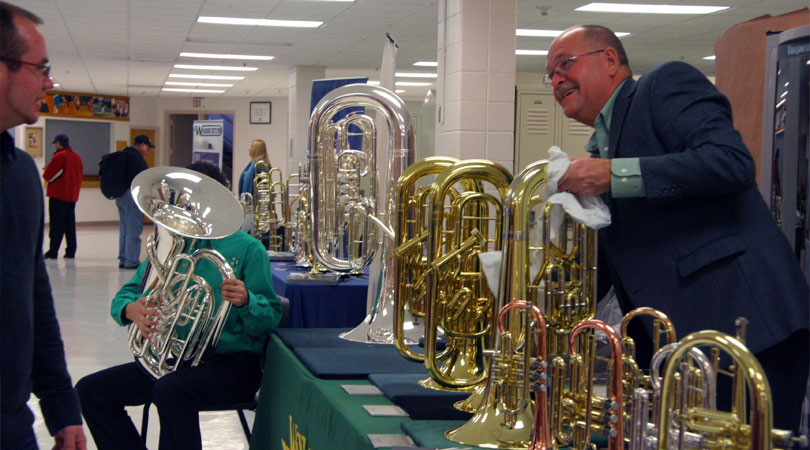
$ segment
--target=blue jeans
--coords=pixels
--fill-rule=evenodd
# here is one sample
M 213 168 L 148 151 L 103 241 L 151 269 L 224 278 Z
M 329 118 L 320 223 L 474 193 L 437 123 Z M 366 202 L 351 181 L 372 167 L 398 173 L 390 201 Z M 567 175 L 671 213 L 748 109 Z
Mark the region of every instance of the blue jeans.
M 132 267 L 136 266 L 140 263 L 141 235 L 143 228 L 143 215 L 135 203 L 129 191 L 115 199 L 119 213 L 119 253 L 118 258 L 120 263 L 127 267 Z

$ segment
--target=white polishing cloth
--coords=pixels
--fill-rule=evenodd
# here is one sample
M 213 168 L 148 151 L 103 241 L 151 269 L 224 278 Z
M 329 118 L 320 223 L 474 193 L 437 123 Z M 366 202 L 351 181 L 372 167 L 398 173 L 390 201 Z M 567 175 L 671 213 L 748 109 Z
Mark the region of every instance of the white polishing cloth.
M 542 195 L 548 202 L 561 205 L 563 210 L 577 221 L 593 229 L 597 230 L 610 225 L 611 221 L 610 213 L 608 208 L 599 196 L 579 198 L 568 192 L 557 193 L 557 184 L 559 180 L 568 169 L 570 162 L 569 157 L 557 145 L 548 149 L 549 155 L 548 180 L 542 188 Z M 498 292 L 502 251 L 497 251 L 482 253 L 478 255 L 489 286 L 493 294 L 497 296 Z M 562 212 L 559 208 L 553 208 L 551 222 L 552 223 L 551 238 L 554 239 L 563 217 Z M 531 265 L 530 274 L 533 279 L 539 270 L 541 262 L 539 252 L 534 252 L 530 257 Z M 542 237 L 542 220 L 538 220 L 539 237 Z

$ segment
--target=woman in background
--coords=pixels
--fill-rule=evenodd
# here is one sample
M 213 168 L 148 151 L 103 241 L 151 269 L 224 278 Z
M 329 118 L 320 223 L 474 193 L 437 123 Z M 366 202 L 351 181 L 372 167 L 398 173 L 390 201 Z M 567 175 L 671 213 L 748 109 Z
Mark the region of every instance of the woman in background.
M 251 160 L 241 174 L 239 180 L 239 190 L 238 192 L 240 195 L 245 192 L 253 194 L 253 181 L 255 174 L 254 170 L 256 161 L 263 160 L 268 163 L 268 168 L 271 167 L 269 161 L 265 141 L 256 139 L 252 141 L 250 146 L 249 153 Z

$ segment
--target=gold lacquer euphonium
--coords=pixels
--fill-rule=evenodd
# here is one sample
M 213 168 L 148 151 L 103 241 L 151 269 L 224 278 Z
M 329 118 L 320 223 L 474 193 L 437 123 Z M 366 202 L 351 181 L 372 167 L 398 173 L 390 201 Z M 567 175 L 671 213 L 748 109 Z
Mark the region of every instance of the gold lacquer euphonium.
M 233 270 L 221 254 L 212 249 L 199 249 L 190 255 L 181 253 L 184 243 L 183 237 L 191 238 L 191 247 L 197 239 L 218 239 L 235 233 L 241 225 L 242 208 L 232 193 L 218 182 L 195 171 L 170 167 L 157 167 L 142 172 L 133 180 L 131 192 L 139 209 L 155 223 L 163 236 L 160 245 L 169 244 L 168 250 L 158 250 L 153 234 L 148 240 L 147 247 L 151 269 L 156 276 L 146 289 L 146 307 L 158 311 L 156 332 L 147 338 L 133 323 L 129 330 L 129 347 L 135 358 L 148 373 L 157 378 L 172 372 L 185 363 L 197 365 L 207 350 L 215 348 L 230 311 L 231 303 L 226 301 L 217 302 L 212 287 L 202 278 L 194 274 L 196 264 L 203 259 L 215 264 L 223 279 L 234 278 Z
M 354 342 L 393 343 L 393 301 L 394 281 L 390 271 L 394 248 L 394 183 L 385 180 L 396 180 L 414 160 L 413 145 L 414 133 L 410 115 L 404 103 L 396 94 L 385 88 L 363 84 L 353 84 L 340 87 L 327 93 L 314 108 L 310 118 L 309 172 L 310 190 L 309 197 L 312 251 L 315 258 L 331 271 L 357 274 L 369 265 L 368 313 L 362 324 L 340 337 Z M 363 107 L 367 113 L 351 113 L 335 124 L 332 119 L 344 109 Z M 353 149 L 349 147 L 354 128 L 360 131 L 361 149 Z M 389 137 L 386 142 L 377 142 L 377 129 L 387 128 Z M 383 155 L 387 170 L 378 170 L 378 150 Z M 367 186 L 364 193 L 360 186 Z
M 483 394 L 483 399 L 472 418 L 459 428 L 444 433 L 448 439 L 466 445 L 496 448 L 527 448 L 532 440 L 532 428 L 535 421 L 530 398 L 526 395 L 526 387 L 532 383 L 530 367 L 524 366 L 524 371 L 517 373 L 511 370 L 498 370 L 496 366 L 506 367 L 508 362 L 524 360 L 532 351 L 528 318 L 523 318 L 514 311 L 508 311 L 504 332 L 509 332 L 509 338 L 504 340 L 498 327 L 492 327 L 487 357 L 489 376 Z M 498 292 L 495 306 L 499 312 L 506 304 L 516 301 L 530 301 L 537 298 L 537 292 L 530 292 L 531 277 L 529 235 L 532 207 L 543 200 L 536 193 L 547 180 L 548 161 L 538 161 L 531 164 L 513 179 L 503 206 L 504 211 L 502 255 Z M 527 342 L 522 347 L 519 342 Z
M 438 156 L 418 161 L 409 166 L 397 181 L 395 188 L 396 195 L 395 246 L 392 268 L 395 280 L 393 316 L 394 324 L 393 333 L 395 346 L 404 357 L 413 361 L 423 362 L 424 354 L 414 352 L 408 345 L 417 343 L 419 338 L 424 336 L 424 307 L 426 291 L 427 253 L 428 233 L 424 197 L 430 191 L 423 186 L 419 189 L 419 182 L 430 176 L 435 176 L 459 161 L 455 158 Z
M 254 221 L 254 235 L 258 237 L 268 233 L 270 229 L 271 213 L 271 181 L 268 164 L 263 160 L 257 160 L 254 166 L 253 193 Z
M 770 387 L 763 369 L 752 353 L 738 339 L 717 331 L 707 330 L 693 333 L 684 338 L 670 357 L 663 379 L 657 426 L 658 435 L 657 440 L 660 449 L 676 448 L 685 448 L 683 433 L 694 432 L 703 436 L 701 448 L 713 448 L 767 450 L 773 449 L 772 430 L 772 407 Z M 749 387 L 750 413 L 746 418 L 745 407 L 727 412 L 697 407 L 678 407 L 687 403 L 683 399 L 688 389 L 687 383 L 689 366 L 683 359 L 692 347 L 706 345 L 721 349 L 731 357 L 743 384 Z M 680 391 L 681 401 L 675 400 L 676 384 L 682 383 Z
M 459 162 L 441 172 L 432 183 L 428 202 L 429 214 L 425 316 L 424 362 L 431 379 L 422 381 L 423 386 L 443 390 L 472 390 L 486 381 L 487 374 L 482 351 L 489 346 L 496 313 L 500 310 L 487 284 L 477 255 L 482 252 L 502 249 L 502 208 L 512 177 L 505 168 L 491 161 L 474 159 Z M 474 183 L 475 191 L 464 190 L 452 203 L 449 215 L 445 213 L 446 203 L 457 184 Z M 436 348 L 440 328 L 444 333 L 447 342 L 444 350 L 438 354 Z M 484 192 L 484 183 L 493 187 L 496 195 Z

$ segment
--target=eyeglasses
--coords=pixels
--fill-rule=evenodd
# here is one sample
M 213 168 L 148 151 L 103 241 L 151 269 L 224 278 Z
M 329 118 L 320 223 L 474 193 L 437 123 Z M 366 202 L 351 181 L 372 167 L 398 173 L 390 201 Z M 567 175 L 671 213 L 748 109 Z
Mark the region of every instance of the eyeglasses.
M 0 57 L 0 60 L 10 63 L 25 64 L 36 68 L 44 77 L 48 78 L 51 70 L 51 67 L 47 65 L 34 63 L 2 57 Z
M 551 72 L 545 74 L 543 80 L 543 85 L 546 87 L 551 87 L 554 75 L 556 74 L 562 76 L 566 74 L 577 60 L 585 56 L 603 52 L 607 49 L 600 49 L 571 57 L 563 60 L 558 63 Z

